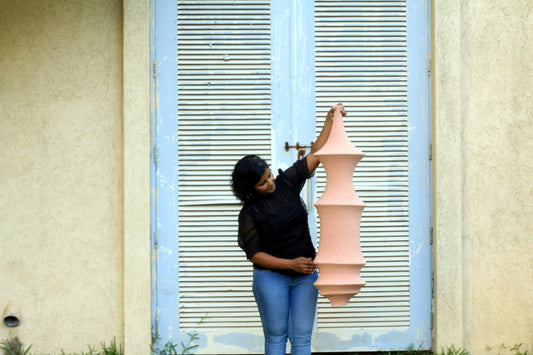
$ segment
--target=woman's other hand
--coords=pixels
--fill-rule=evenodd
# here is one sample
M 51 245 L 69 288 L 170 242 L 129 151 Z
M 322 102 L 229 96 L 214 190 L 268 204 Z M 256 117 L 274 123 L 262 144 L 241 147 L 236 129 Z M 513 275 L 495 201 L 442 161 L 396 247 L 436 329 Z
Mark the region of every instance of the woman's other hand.
M 303 257 L 299 257 L 292 260 L 292 269 L 300 273 L 306 274 L 310 274 L 314 272 L 316 270 L 316 266 L 313 260 L 314 259 Z

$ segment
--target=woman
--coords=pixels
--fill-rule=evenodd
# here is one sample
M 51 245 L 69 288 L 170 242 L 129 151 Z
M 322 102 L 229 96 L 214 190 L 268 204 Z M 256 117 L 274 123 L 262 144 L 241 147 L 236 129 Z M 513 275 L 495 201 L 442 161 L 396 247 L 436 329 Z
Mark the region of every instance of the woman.
M 335 111 L 339 109 L 344 117 L 346 114 L 341 103 L 330 109 L 320 135 L 312 146 L 311 151 L 305 158 L 296 162 L 285 171 L 280 171 L 276 179 L 264 160 L 255 155 L 245 156 L 235 165 L 232 176 L 232 187 L 234 195 L 244 203 L 239 216 L 238 243 L 253 264 L 253 292 L 259 310 L 265 337 L 265 355 L 285 354 L 287 336 L 291 341 L 291 355 L 311 354 L 311 337 L 315 315 L 318 291 L 313 284 L 318 276 L 314 262 L 316 252 L 311 240 L 306 209 L 299 195 L 306 179 L 310 178 L 319 164 L 318 160 L 313 154 L 325 144 L 330 132 Z

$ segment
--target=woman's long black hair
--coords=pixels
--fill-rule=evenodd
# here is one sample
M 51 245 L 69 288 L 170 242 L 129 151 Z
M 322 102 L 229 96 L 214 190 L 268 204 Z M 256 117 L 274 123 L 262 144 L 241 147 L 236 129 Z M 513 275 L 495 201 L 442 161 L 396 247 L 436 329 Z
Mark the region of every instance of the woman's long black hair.
M 247 155 L 239 160 L 235 165 L 232 175 L 231 185 L 233 193 L 238 199 L 245 203 L 250 201 L 257 197 L 258 195 L 254 187 L 258 182 L 268 168 L 268 164 L 263 159 L 256 155 Z

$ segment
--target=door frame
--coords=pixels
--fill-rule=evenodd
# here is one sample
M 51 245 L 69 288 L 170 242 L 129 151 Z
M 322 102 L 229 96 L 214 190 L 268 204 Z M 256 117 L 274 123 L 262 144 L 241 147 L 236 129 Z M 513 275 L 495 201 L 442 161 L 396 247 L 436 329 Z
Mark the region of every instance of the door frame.
M 177 158 L 178 152 L 177 129 L 177 1 L 163 1 L 151 0 L 152 13 L 151 38 L 152 115 L 151 198 L 152 298 L 152 318 L 153 332 L 158 334 L 163 344 L 169 341 L 179 344 L 179 259 L 177 223 L 178 191 Z M 432 218 L 431 137 L 430 80 L 429 73 L 430 37 L 429 0 L 415 1 L 407 0 L 407 43 L 409 55 L 407 60 L 408 84 L 409 162 L 409 194 L 410 236 L 410 330 L 408 335 L 401 331 L 394 331 L 375 338 L 372 345 L 374 349 L 394 349 L 399 337 L 407 336 L 422 345 L 422 349 L 432 349 L 432 267 L 431 222 Z M 310 113 L 292 112 L 296 105 L 290 105 L 292 114 L 314 114 L 314 105 L 306 105 Z M 273 153 L 283 145 L 275 138 Z M 290 3 L 296 4 L 304 0 L 294 0 Z M 310 99 L 300 98 L 314 103 L 314 97 Z M 424 189 L 414 189 L 415 186 L 424 186 Z M 272 115 L 282 115 L 281 110 Z M 307 127 L 306 131 L 313 130 Z
M 433 286 L 432 223 L 433 217 L 432 188 L 431 97 L 430 69 L 431 57 L 431 35 L 430 0 L 419 1 L 407 0 L 407 54 L 408 120 L 409 129 L 408 133 L 409 195 L 409 206 L 410 266 L 410 328 L 417 333 L 411 335 L 411 339 L 421 339 L 422 350 L 430 350 L 433 346 L 432 334 L 433 326 Z M 418 301 L 413 295 L 419 295 Z
M 152 132 L 151 177 L 151 241 L 152 289 L 152 330 L 160 339 L 160 343 L 165 344 L 169 341 L 179 344 L 179 288 L 178 220 L 177 216 L 178 198 L 178 184 L 177 157 L 178 151 L 177 128 L 177 33 L 176 29 L 177 15 L 177 1 L 165 1 L 151 0 L 152 15 L 151 32 L 151 50 L 152 112 L 151 116 Z

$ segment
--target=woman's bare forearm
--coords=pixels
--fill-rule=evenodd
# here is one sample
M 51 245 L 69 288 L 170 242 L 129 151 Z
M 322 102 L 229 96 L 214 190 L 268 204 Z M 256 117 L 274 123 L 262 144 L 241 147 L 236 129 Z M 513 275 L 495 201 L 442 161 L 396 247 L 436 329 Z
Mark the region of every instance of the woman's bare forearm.
M 259 252 L 250 258 L 250 261 L 262 267 L 269 269 L 282 269 L 293 270 L 301 273 L 308 274 L 312 273 L 316 268 L 316 266 L 311 258 L 301 257 L 296 258 L 292 259 L 287 259 L 276 257 L 264 252 Z
M 328 113 L 322 129 L 317 139 L 313 144 L 310 152 L 306 157 L 309 172 L 310 176 L 319 165 L 319 161 L 314 155 L 314 153 L 321 149 L 327 141 L 332 127 L 334 114 L 336 110 L 341 110 L 342 115 L 345 116 L 346 114 L 342 104 L 338 104 L 330 109 Z

